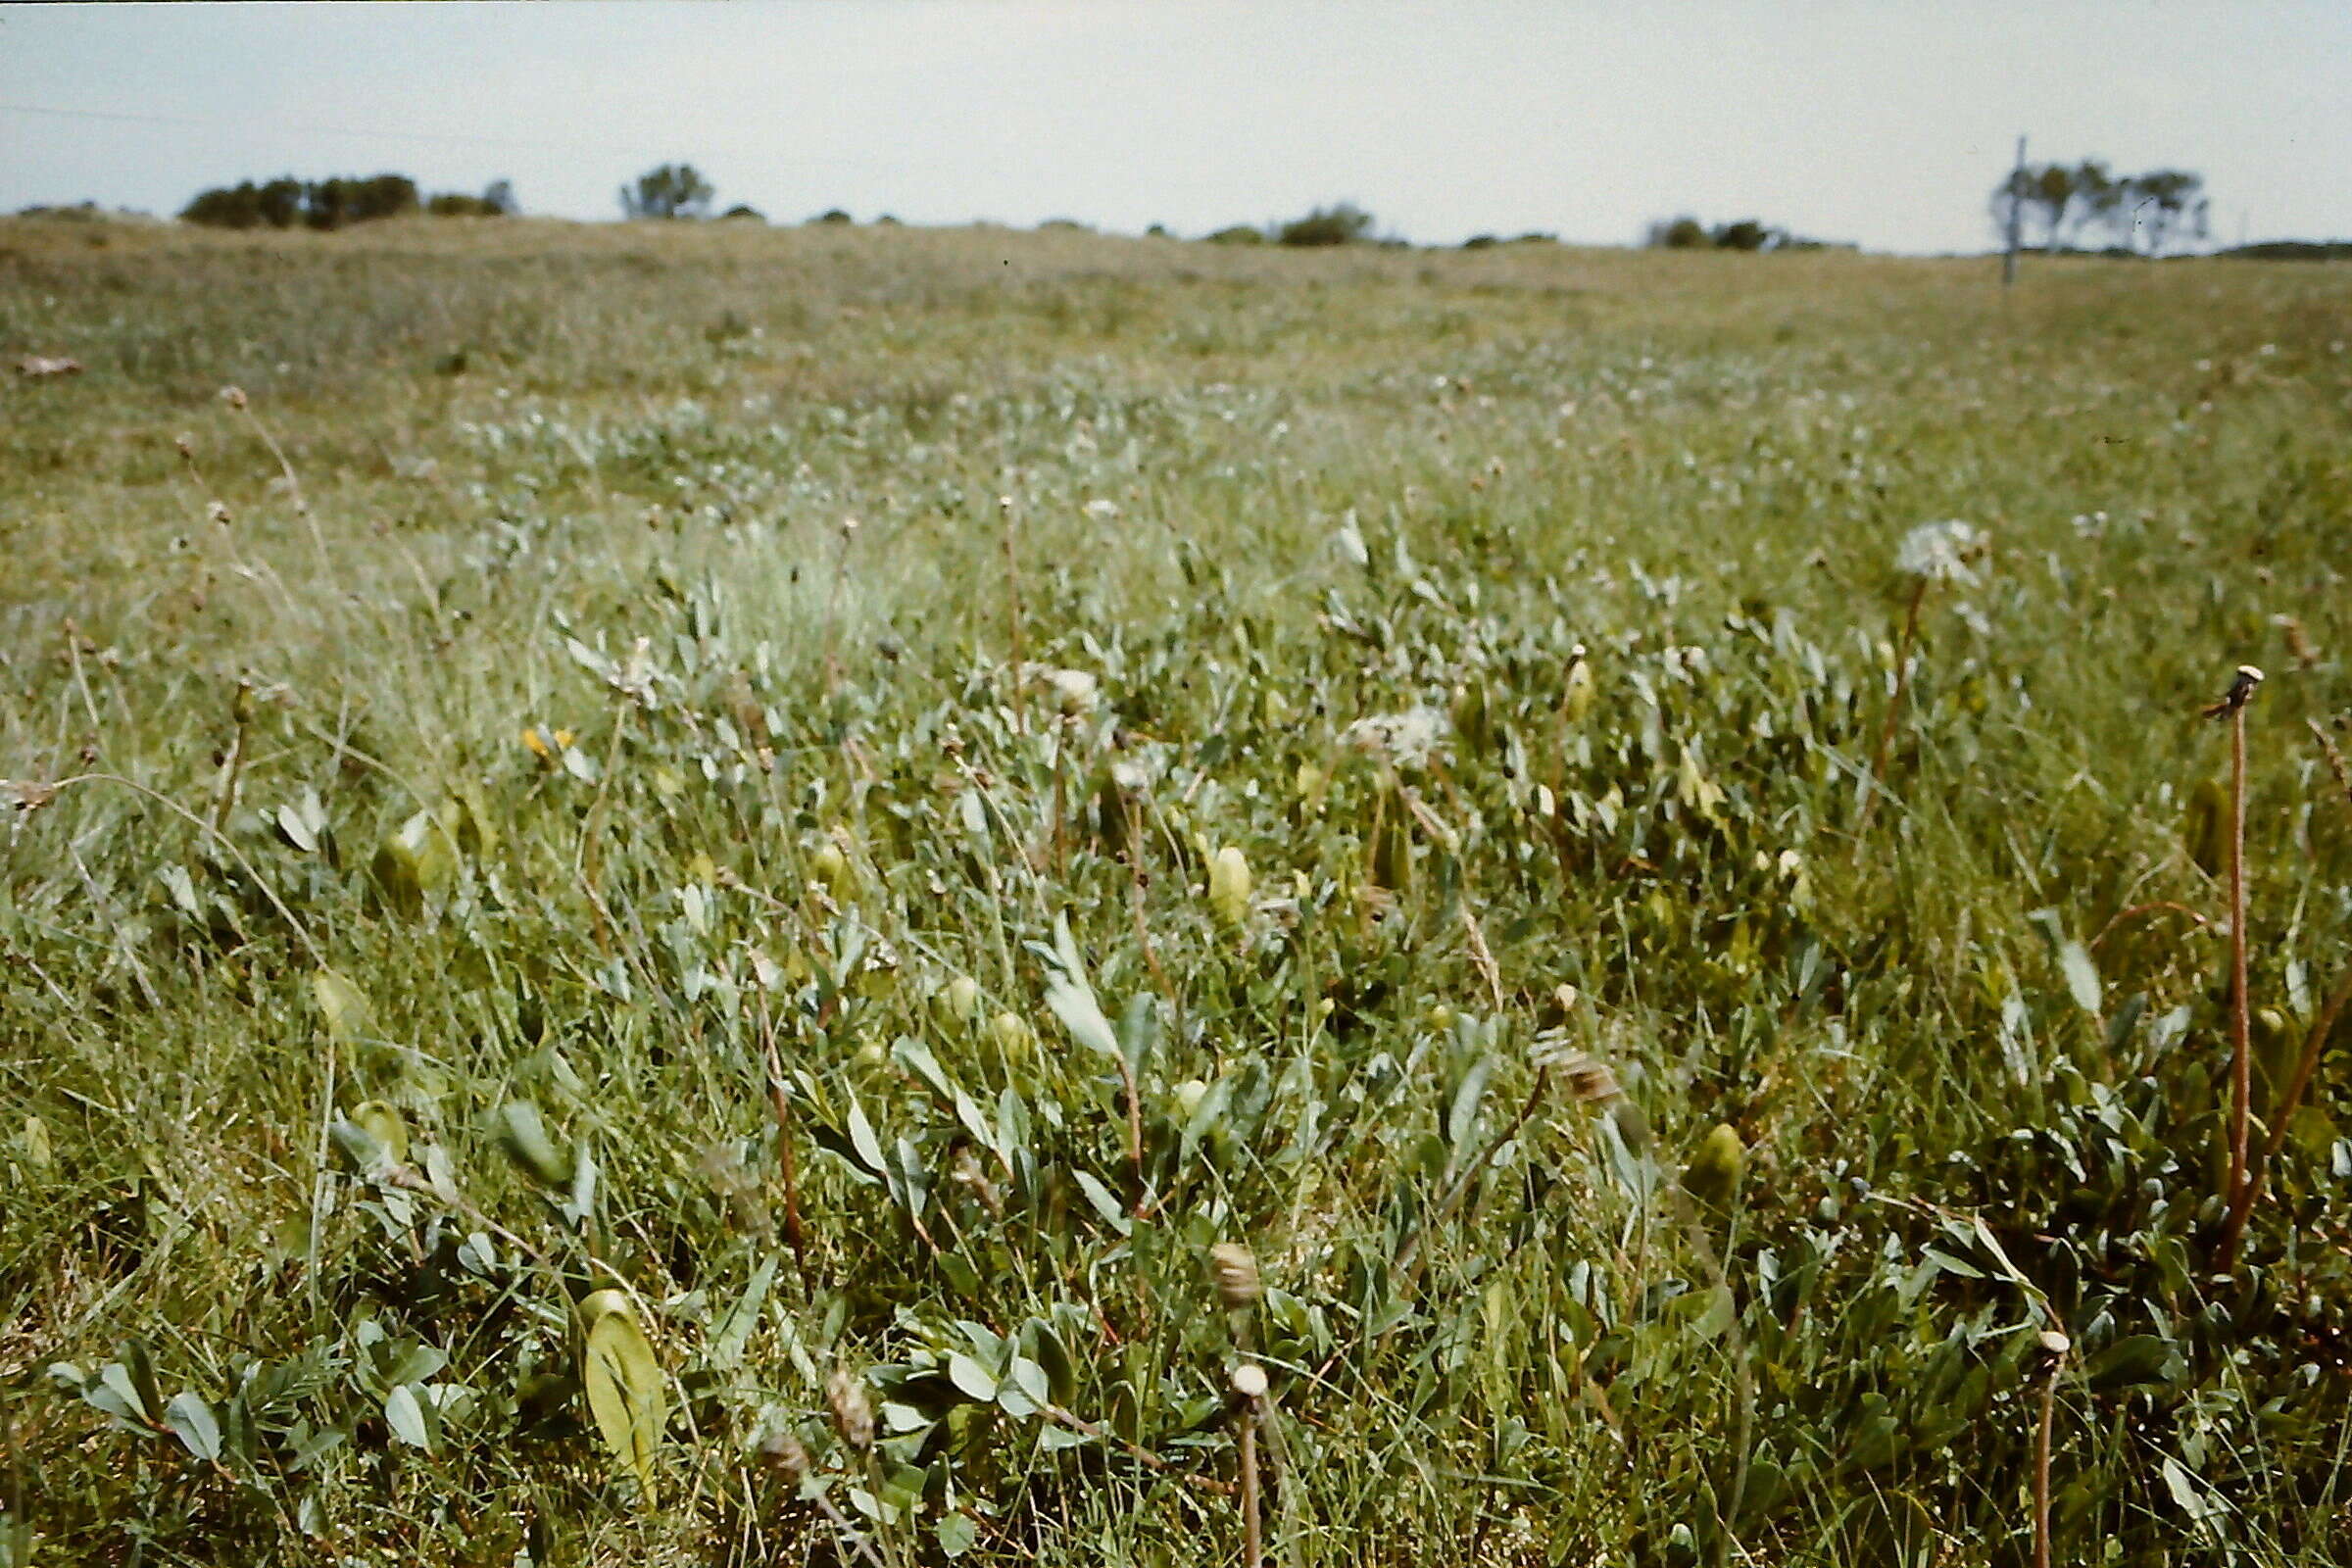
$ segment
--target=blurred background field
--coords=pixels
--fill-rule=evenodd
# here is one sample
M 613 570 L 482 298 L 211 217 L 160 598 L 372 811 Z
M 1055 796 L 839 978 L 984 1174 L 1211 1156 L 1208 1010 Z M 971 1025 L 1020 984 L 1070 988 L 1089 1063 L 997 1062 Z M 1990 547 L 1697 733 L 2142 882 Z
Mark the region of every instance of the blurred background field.
M 1560 247 L 1280 249 L 1037 229 L 403 220 L 330 233 L 228 233 L 69 217 L 0 220 L 0 349 L 83 367 L 0 387 L 0 1561 L 1225 1561 L 1241 1552 L 1232 1367 L 1261 1363 L 1265 1554 L 1275 1562 L 2024 1562 L 2045 1389 L 2061 1561 L 2320 1563 L 2346 1559 L 2347 1095 L 2327 1037 L 2352 912 L 2352 797 L 2325 752 L 2351 744 L 2352 274 L 2344 265 L 2038 258 L 2005 294 L 1989 261 Z M 2227 726 L 2198 720 L 2243 662 L 2269 672 L 2247 714 L 2255 1142 L 2280 1145 L 2234 1271 L 2215 1277 L 2228 1085 Z M 1209 1250 L 1241 1242 L 1263 1289 L 1219 1299 Z M 870 1447 L 826 1391 L 840 1371 L 879 1412 Z M 2321 1068 L 2293 1117 L 2280 1112 L 2307 1044 Z

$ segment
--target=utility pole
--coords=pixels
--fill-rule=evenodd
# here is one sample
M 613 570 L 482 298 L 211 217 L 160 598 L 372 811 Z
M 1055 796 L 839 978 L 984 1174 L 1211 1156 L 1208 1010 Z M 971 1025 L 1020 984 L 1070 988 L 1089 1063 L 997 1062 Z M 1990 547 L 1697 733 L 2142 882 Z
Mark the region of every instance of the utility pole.
M 2027 137 L 2022 133 L 2018 139 L 2015 167 L 2010 183 L 2010 199 L 2002 278 L 2004 289 L 2014 284 L 2017 270 L 2022 229 L 2022 214 L 2027 192 L 2026 163 Z

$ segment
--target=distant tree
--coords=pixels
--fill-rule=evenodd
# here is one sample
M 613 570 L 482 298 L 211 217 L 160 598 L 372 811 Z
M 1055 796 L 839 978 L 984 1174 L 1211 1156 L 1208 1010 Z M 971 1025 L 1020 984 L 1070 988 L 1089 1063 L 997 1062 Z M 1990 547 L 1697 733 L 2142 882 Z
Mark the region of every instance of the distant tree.
M 1708 236 L 1716 248 L 1746 252 L 1756 252 L 1775 247 L 1782 236 L 1781 231 L 1752 219 L 1744 219 L 1716 226 Z
M 381 174 L 368 178 L 336 177 L 309 184 L 304 193 L 303 221 L 312 228 L 326 230 L 355 223 L 416 213 L 420 206 L 417 188 L 414 180 L 399 174 Z
M 2092 159 L 2076 166 L 2054 163 L 2014 169 L 1993 190 L 1988 212 L 1996 234 L 2006 240 L 2014 213 L 2022 244 L 2050 251 L 2072 245 L 2086 225 L 2100 218 L 2113 186 L 2103 165 Z
M 2254 261 L 2326 262 L 2352 260 L 2352 241 L 2272 240 L 2231 248 L 2215 253 L 2222 257 Z
M 2208 234 L 2209 203 L 2203 192 L 2203 177 L 2197 173 L 2176 170 L 2157 170 L 2124 180 L 2117 204 L 2129 236 L 2143 242 L 2147 255 L 2160 256 L 2175 242 L 2183 237 L 2202 239 Z
M 1367 238 L 1374 218 L 1350 203 L 1342 202 L 1329 207 L 1317 207 L 1304 217 L 1280 223 L 1274 233 L 1275 242 L 1290 247 L 1326 247 L 1349 244 Z
M 2200 174 L 2174 169 L 2117 177 L 2102 160 L 2085 159 L 2076 165 L 2046 164 L 2014 170 L 1994 187 L 1988 210 L 1995 235 L 2006 237 L 2013 211 L 2030 244 L 2036 236 L 2044 249 L 2077 249 L 2102 234 L 2113 244 L 2158 256 L 2184 237 L 2204 238 L 2210 211 Z
M 258 208 L 261 220 L 271 226 L 280 228 L 291 227 L 302 219 L 308 199 L 308 187 L 289 176 L 281 176 L 259 187 L 257 192 Z
M 178 214 L 181 220 L 206 226 L 239 229 L 255 227 L 262 223 L 258 189 L 250 180 L 233 187 L 209 188 L 198 193 Z
M 2070 249 L 2080 245 L 2085 233 L 2112 229 L 2122 197 L 2123 185 L 2100 159 L 2083 159 L 2073 172 L 2069 205 L 2063 215 L 2063 244 Z
M 1746 252 L 1830 249 L 1829 242 L 1804 238 L 1756 219 L 1744 219 L 1708 226 L 1689 215 L 1653 221 L 1646 230 L 1644 244 L 1651 248 L 1678 249 L 1717 249 Z
M 810 220 L 811 222 L 825 224 L 852 224 L 855 220 L 851 214 L 839 208 L 832 208 Z
M 1236 224 L 1215 230 L 1203 237 L 1206 243 L 1225 245 L 1262 245 L 1268 241 L 1265 231 L 1253 225 Z
M 741 220 L 761 223 L 766 221 L 763 214 L 747 204 L 737 204 L 720 215 L 721 220 Z
M 515 214 L 516 207 L 511 183 L 502 179 L 491 182 L 479 196 L 452 192 L 435 194 L 425 199 L 424 210 L 429 215 L 437 217 L 504 217 Z
M 2043 249 L 2056 249 L 2066 227 L 2069 212 L 2076 204 L 2078 193 L 2077 171 L 2062 165 L 2049 164 L 2035 172 L 2029 188 L 2029 212 L 2038 216 L 2042 228 Z
M 1164 223 L 1155 221 L 1150 225 L 1146 231 L 1146 237 L 1160 238 L 1170 237 L 1170 231 Z
M 640 175 L 633 187 L 623 185 L 618 195 L 625 217 L 630 220 L 699 219 L 707 215 L 716 190 L 691 164 L 664 164 Z
M 1476 251 L 1497 247 L 1501 242 L 1497 236 L 1492 233 L 1481 233 L 1472 236 L 1464 241 L 1461 248 L 1466 251 Z
M 413 214 L 420 209 L 416 185 L 408 176 L 388 173 L 365 178 L 340 176 L 306 183 L 285 175 L 259 185 L 249 181 L 200 192 L 179 215 L 183 220 L 204 225 L 235 228 L 306 226 L 325 231 L 351 223 Z

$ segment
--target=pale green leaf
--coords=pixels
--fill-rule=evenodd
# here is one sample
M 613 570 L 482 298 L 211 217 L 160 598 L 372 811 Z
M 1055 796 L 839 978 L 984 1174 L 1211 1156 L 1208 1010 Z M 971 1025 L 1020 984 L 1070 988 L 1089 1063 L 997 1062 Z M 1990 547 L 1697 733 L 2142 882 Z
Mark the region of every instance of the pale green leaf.
M 638 1481 L 641 1506 L 650 1510 L 656 1497 L 655 1452 L 665 1418 L 664 1385 L 660 1364 L 633 1313 L 624 1306 L 604 1310 L 587 1331 L 582 1381 L 588 1403 L 606 1449 Z M 600 1291 L 599 1298 L 616 1294 Z

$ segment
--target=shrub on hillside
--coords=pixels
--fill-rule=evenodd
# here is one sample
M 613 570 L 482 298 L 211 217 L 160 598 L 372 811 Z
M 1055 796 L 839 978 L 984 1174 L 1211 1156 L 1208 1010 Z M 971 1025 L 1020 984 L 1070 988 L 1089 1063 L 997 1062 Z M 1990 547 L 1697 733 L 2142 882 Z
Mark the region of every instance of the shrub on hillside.
M 1749 218 L 1708 227 L 1690 215 L 1653 221 L 1645 231 L 1644 244 L 1651 249 L 1718 249 L 1751 253 L 1768 251 L 1836 249 L 1832 243 L 1798 236 L 1786 229 Z
M 1349 203 L 1343 202 L 1329 207 L 1317 207 L 1304 217 L 1279 224 L 1274 236 L 1278 244 L 1294 247 L 1329 247 L 1352 243 L 1366 238 L 1373 222 L 1372 216 Z
M 1206 243 L 1225 245 L 1263 245 L 1266 241 L 1266 235 L 1260 228 L 1245 224 L 1235 224 L 1213 231 L 1204 237 Z
M 690 164 L 664 164 L 640 175 L 633 186 L 623 185 L 618 192 L 624 217 L 631 220 L 696 219 L 705 218 L 715 195 L 715 186 Z

